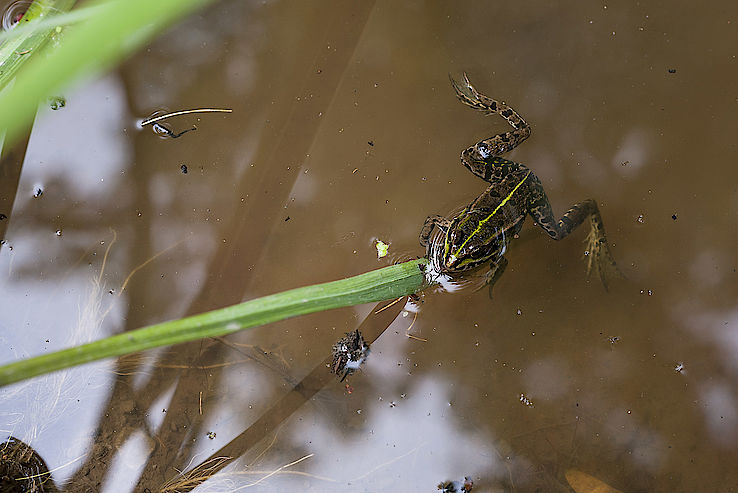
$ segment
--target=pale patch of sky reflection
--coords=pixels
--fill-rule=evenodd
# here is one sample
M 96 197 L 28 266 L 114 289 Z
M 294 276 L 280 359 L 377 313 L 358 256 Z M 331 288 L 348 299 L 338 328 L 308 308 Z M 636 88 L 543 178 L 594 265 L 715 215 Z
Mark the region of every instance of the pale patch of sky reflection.
M 569 393 L 570 391 L 570 384 L 573 380 L 573 374 L 567 366 L 564 360 L 557 359 L 553 357 L 536 361 L 526 369 L 523 373 L 524 384 L 526 392 L 526 396 L 535 401 L 536 399 L 555 400 Z
M 722 313 L 683 313 L 675 312 L 673 315 L 676 320 L 697 339 L 713 343 L 717 354 L 721 357 L 721 361 L 724 366 L 734 371 L 738 376 L 738 360 L 736 356 L 738 352 L 738 310 Z
M 113 375 L 108 361 L 89 364 L 35 378 L 0 389 L 0 440 L 4 441 L 11 435 L 29 444 L 44 458 L 50 470 L 65 464 L 71 464 L 54 471 L 54 480 L 60 485 L 74 473 L 76 461 L 83 460 L 90 446 L 104 400 L 97 397 L 105 394 Z
M 629 450 L 628 458 L 640 467 L 649 471 L 654 474 L 659 472 L 668 455 L 668 449 L 662 437 L 654 431 L 649 429 L 645 421 L 640 418 L 635 412 L 623 407 L 616 407 L 611 410 L 603 422 L 607 423 L 608 441 L 619 450 Z
M 172 382 L 168 390 L 162 392 L 152 404 L 145 416 L 147 422 L 152 432 L 156 433 L 166 417 L 171 400 L 177 388 L 176 382 Z
M 58 259 L 67 250 L 95 248 L 104 249 L 100 242 L 110 240 L 110 231 L 64 232 L 64 224 L 55 224 L 47 229 L 26 227 L 31 201 L 73 200 L 75 205 L 95 201 L 121 189 L 119 181 L 124 176 L 131 154 L 119 122 L 127 118 L 125 93 L 118 79 L 111 76 L 87 82 L 66 93 L 67 106 L 56 111 L 45 108 L 40 109 L 29 141 L 14 208 L 7 234 L 8 244 L 0 249 L 0 311 L 3 315 L 3 326 L 0 335 L 4 348 L 3 362 L 60 349 L 106 336 L 118 329 L 122 321 L 121 300 L 106 291 L 112 287 L 94 283 L 99 275 L 99 264 L 65 267 Z M 31 445 L 44 457 L 57 482 L 62 483 L 75 471 L 74 461 L 84 458 L 113 377 L 108 360 L 32 379 L 0 390 L 0 427 L 5 435 L 11 434 Z M 33 197 L 34 189 L 40 186 L 45 190 L 41 197 Z M 114 270 L 115 254 L 109 261 L 107 269 Z M 64 233 L 60 236 L 53 235 L 56 227 Z
M 722 381 L 707 383 L 699 390 L 701 398 L 700 407 L 704 415 L 711 441 L 729 449 L 735 448 L 735 441 L 738 436 L 738 401 L 728 382 Z
M 650 152 L 648 143 L 649 139 L 645 130 L 636 128 L 631 130 L 624 136 L 622 141 L 618 147 L 618 151 L 613 157 L 611 164 L 619 173 L 625 176 L 632 177 L 636 176 L 644 165 L 648 162 Z
M 693 261 L 689 263 L 689 271 L 691 279 L 699 282 L 701 288 L 714 287 L 721 283 L 727 270 L 721 267 L 732 264 L 728 256 L 716 251 L 703 250 L 698 253 Z
M 434 375 L 413 386 L 412 394 L 403 399 L 396 399 L 385 396 L 380 402 L 379 397 L 360 411 L 365 421 L 353 436 L 345 433 L 319 416 L 293 421 L 291 429 L 283 435 L 297 441 L 293 445 L 315 455 L 306 461 L 303 470 L 336 481 L 341 484 L 312 480 L 313 485 L 325 485 L 325 491 L 343 491 L 347 484 L 359 484 L 370 492 L 392 483 L 392 478 L 402 477 L 402 486 L 415 491 L 434 491 L 437 484 L 443 480 L 460 479 L 465 476 L 490 478 L 506 475 L 507 471 L 486 434 L 476 433 L 456 419 L 461 411 L 450 402 L 449 383 L 442 375 Z M 292 483 L 285 476 L 282 491 L 297 491 L 304 478 Z
M 231 363 L 224 372 L 219 389 L 228 389 L 227 393 L 215 393 L 203 391 L 204 409 L 202 435 L 191 437 L 195 444 L 192 448 L 192 464 L 198 464 L 247 429 L 266 412 L 268 413 L 281 396 L 281 392 L 273 391 L 285 387 L 284 379 L 272 371 L 253 363 L 245 356 L 236 351 L 229 351 L 226 358 L 227 363 Z M 207 437 L 207 432 L 214 432 L 216 436 L 212 439 Z
M 728 382 L 719 380 L 714 375 L 708 374 L 708 380 L 695 382 L 697 391 L 701 397 L 701 408 L 710 434 L 713 441 L 726 447 L 733 447 L 738 436 L 738 397 L 734 390 L 735 385 L 731 386 Z M 695 339 L 706 341 L 713 344 L 715 353 L 720 359 L 722 366 L 732 371 L 734 375 L 738 375 L 738 360 L 735 356 L 738 352 L 738 309 L 723 313 L 681 313 L 677 313 L 673 315 L 679 322 Z
M 93 80 L 66 94 L 67 106 L 55 111 L 43 107 L 34 124 L 25 159 L 19 189 L 19 199 L 29 198 L 35 184 L 43 184 L 49 176 L 60 176 L 65 181 L 69 194 L 79 201 L 107 195 L 109 190 L 120 187 L 115 181 L 120 178 L 130 162 L 132 153 L 127 142 L 128 138 L 121 128 L 121 121 L 130 120 L 124 89 L 117 77 L 111 76 Z
M 109 473 L 105 477 L 105 481 L 101 489 L 101 493 L 119 493 L 133 490 L 143 469 L 147 463 L 147 460 L 154 447 L 153 439 L 148 438 L 142 431 L 135 431 L 129 438 L 116 452 L 113 458 Z
M 299 174 L 294 184 L 290 194 L 290 198 L 294 199 L 296 204 L 307 205 L 313 200 L 318 190 L 318 182 L 310 174 L 310 170 L 305 167 Z

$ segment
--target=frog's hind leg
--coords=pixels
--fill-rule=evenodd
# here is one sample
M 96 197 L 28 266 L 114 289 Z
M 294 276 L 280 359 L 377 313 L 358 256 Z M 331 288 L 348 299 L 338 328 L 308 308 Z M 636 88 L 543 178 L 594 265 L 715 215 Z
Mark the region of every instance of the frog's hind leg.
M 613 258 L 606 237 L 602 220 L 598 210 L 597 209 L 596 213 L 589 216 L 591 228 L 585 241 L 587 245 L 584 255 L 587 261 L 587 274 L 590 275 L 594 269 L 597 273 L 606 290 L 608 289 L 607 281 L 608 277 L 624 278 Z
M 606 290 L 608 276 L 622 277 L 610 251 L 606 236 L 602 219 L 596 202 L 592 199 L 587 199 L 572 206 L 560 219 L 556 220 L 549 202 L 538 180 L 534 179 L 532 184 L 533 188 L 532 198 L 529 211 L 535 222 L 555 240 L 560 240 L 564 238 L 581 224 L 585 219 L 589 218 L 590 224 L 590 230 L 586 240 L 587 246 L 585 253 L 587 260 L 587 275 L 591 274 L 593 270 L 597 272 Z
M 512 126 L 513 130 L 495 135 L 479 142 L 463 151 L 461 155 L 462 162 L 472 173 L 489 182 L 494 169 L 503 165 L 498 156 L 513 149 L 530 136 L 531 131 L 529 126 L 521 116 L 512 108 L 505 103 L 491 98 L 478 92 L 471 84 L 465 73 L 461 82 L 449 77 L 459 100 L 466 105 L 487 115 L 499 114 Z

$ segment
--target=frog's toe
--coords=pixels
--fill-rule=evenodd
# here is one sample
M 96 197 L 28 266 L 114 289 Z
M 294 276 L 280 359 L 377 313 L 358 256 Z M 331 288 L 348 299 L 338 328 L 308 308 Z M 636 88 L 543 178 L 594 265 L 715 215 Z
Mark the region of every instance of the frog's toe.
M 587 265 L 587 275 L 588 277 L 595 273 L 598 275 L 606 291 L 608 290 L 608 279 L 615 278 L 624 278 L 612 256 L 605 237 L 597 235 L 593 229 L 586 239 L 587 247 L 584 253 Z

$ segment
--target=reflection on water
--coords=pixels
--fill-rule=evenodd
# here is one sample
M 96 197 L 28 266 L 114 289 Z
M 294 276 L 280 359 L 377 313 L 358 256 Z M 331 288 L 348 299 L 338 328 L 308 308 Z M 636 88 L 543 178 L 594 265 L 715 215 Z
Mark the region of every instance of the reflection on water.
M 5 242 L 0 247 L 0 332 L 7 361 L 293 287 L 340 278 L 386 265 L 388 257 L 379 260 L 372 239 L 381 238 L 402 259 L 425 254 L 417 239 L 425 217 L 467 204 L 484 186 L 459 164 L 459 149 L 504 128 L 504 121 L 475 118 L 457 104 L 446 75 L 465 71 L 493 94 L 513 101 L 533 126 L 532 137 L 509 157 L 534 169 L 558 213 L 574 201 L 597 196 L 615 256 L 627 279 L 613 283 L 609 294 L 584 274 L 582 232 L 556 243 L 528 223 L 506 253 L 509 265 L 490 298 L 486 290 L 430 291 L 405 307 L 357 307 L 288 320 L 223 339 L 200 341 L 66 371 L 0 390 L 0 430 L 30 445 L 47 464 L 57 486 L 68 491 L 220 491 L 252 486 L 264 491 L 436 491 L 439 484 L 471 478 L 475 491 L 570 491 L 573 482 L 595 480 L 622 491 L 729 491 L 737 485 L 738 419 L 735 215 L 738 210 L 734 93 L 736 32 L 728 21 L 738 14 L 733 3 L 628 6 L 470 3 L 456 4 L 369 2 L 321 6 L 224 0 L 177 27 L 112 74 L 66 93 L 66 107 L 39 113 L 12 205 L 0 200 Z M 136 128 L 135 119 L 164 107 L 174 110 L 201 107 L 233 108 L 233 114 L 178 120 L 175 133 L 196 124 L 198 130 L 167 140 Z M 332 344 L 358 327 L 372 349 L 365 363 L 342 382 L 330 373 Z

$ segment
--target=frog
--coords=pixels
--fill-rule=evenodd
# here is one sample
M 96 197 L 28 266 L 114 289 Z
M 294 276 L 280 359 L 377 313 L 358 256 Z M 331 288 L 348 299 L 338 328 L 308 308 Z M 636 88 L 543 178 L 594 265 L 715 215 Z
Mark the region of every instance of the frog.
M 575 203 L 557 220 L 541 181 L 534 172 L 523 164 L 503 158 L 502 155 L 514 149 L 531 135 L 531 127 L 510 105 L 477 92 L 465 72 L 460 81 L 448 76 L 459 102 L 485 115 L 500 115 L 513 129 L 480 141 L 461 152 L 461 165 L 490 185 L 469 204 L 449 216 L 429 215 L 421 228 L 420 242 L 426 249 L 427 258 L 435 273 L 460 276 L 489 264 L 482 286 L 488 285 L 492 295 L 492 287 L 502 274 L 508 263 L 504 255 L 510 241 L 518 235 L 527 216 L 554 240 L 563 240 L 588 219 L 590 228 L 586 241 L 585 257 L 588 278 L 596 270 L 605 289 L 608 290 L 608 277 L 622 277 L 613 258 L 606 236 L 603 221 L 596 200 L 588 199 Z

